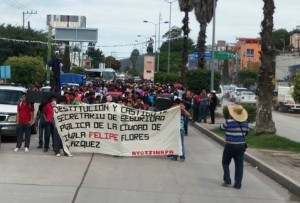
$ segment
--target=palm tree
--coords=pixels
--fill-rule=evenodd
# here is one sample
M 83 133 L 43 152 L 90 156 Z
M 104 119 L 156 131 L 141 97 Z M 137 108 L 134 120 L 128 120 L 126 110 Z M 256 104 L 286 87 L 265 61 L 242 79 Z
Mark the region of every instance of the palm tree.
M 258 97 L 257 114 L 255 132 L 257 134 L 267 133 L 268 134 L 274 134 L 276 131 L 275 124 L 272 119 L 272 78 L 274 77 L 274 73 L 273 68 L 275 56 L 275 49 L 272 36 L 273 30 L 273 16 L 275 8 L 274 0 L 264 0 L 264 5 L 263 10 L 264 18 L 261 24 L 262 30 L 260 34 L 261 38 L 261 66 L 259 71 L 258 84 L 258 90 L 257 88 Z
M 200 30 L 198 36 L 197 46 L 198 52 L 198 67 L 200 68 L 204 68 L 205 47 L 206 39 L 206 32 L 207 24 L 212 20 L 213 16 L 213 12 L 214 0 L 192 0 L 195 10 L 195 14 L 196 18 L 200 25 Z
M 181 81 L 184 85 L 185 83 L 185 75 L 187 67 L 186 66 L 188 62 L 188 36 L 190 32 L 189 25 L 189 12 L 193 10 L 194 6 L 192 3 L 192 0 L 180 0 L 178 1 L 179 3 L 180 11 L 185 12 L 185 15 L 182 21 L 183 25 L 182 28 L 184 36 L 183 39 L 182 61 L 181 66 Z

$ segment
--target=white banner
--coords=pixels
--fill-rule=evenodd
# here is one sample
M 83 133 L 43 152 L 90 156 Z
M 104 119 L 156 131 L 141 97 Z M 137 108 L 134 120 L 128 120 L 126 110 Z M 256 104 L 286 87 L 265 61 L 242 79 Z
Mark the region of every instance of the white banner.
M 173 108 L 165 111 L 155 112 L 147 111 L 131 108 L 126 106 L 113 103 L 107 103 L 103 104 L 75 106 L 71 105 L 56 105 L 54 118 L 56 127 L 62 141 L 63 147 L 66 153 L 79 152 L 98 153 L 123 156 L 147 156 L 170 155 L 174 154 L 178 155 L 182 155 L 182 151 L 180 133 L 180 115 L 181 111 L 179 107 Z

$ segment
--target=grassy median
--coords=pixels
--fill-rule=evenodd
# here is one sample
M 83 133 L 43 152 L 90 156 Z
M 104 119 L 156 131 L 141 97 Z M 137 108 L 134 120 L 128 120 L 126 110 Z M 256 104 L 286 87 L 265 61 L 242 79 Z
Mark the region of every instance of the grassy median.
M 247 136 L 246 140 L 248 147 L 253 148 L 268 149 L 272 150 L 285 151 L 289 151 L 293 152 L 300 153 L 300 143 L 275 134 L 275 135 L 264 134 L 260 135 L 255 135 L 253 129 L 249 129 L 251 130 Z M 226 136 L 225 135 L 225 132 L 220 130 L 219 128 L 216 128 L 211 131 L 218 135 L 222 137 Z

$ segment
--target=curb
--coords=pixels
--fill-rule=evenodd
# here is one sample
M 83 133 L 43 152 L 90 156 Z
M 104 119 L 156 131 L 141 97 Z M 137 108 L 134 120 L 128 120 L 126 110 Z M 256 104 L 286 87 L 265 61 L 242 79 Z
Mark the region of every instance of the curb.
M 255 167 L 261 172 L 275 181 L 296 195 L 299 196 L 300 192 L 300 184 L 289 177 L 285 175 L 276 169 L 267 164 L 266 163 L 247 152 L 246 151 L 244 156 L 246 161 Z M 209 130 L 208 130 L 201 126 L 194 123 L 190 122 L 192 126 L 221 145 L 224 146 L 225 142 L 223 138 L 220 137 L 214 133 Z

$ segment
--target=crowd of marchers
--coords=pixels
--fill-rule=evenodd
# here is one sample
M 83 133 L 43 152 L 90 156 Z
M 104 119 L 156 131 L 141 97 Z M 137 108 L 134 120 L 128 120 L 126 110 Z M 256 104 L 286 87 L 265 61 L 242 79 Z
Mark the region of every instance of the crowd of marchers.
M 18 105 L 17 124 L 17 144 L 14 151 L 16 152 L 20 150 L 23 138 L 23 134 L 25 134 L 25 152 L 29 152 L 30 140 L 30 125 L 35 122 L 38 127 L 39 142 L 37 148 L 41 148 L 45 153 L 49 151 L 50 137 L 52 140 L 52 147 L 56 156 L 60 156 L 62 146 L 60 138 L 55 127 L 54 118 L 54 108 L 57 103 L 68 105 L 76 105 L 93 104 L 108 103 L 112 102 L 116 103 L 137 109 L 151 111 L 159 111 L 168 109 L 176 105 L 181 107 L 181 124 L 182 144 L 184 136 L 188 135 L 188 122 L 193 111 L 192 120 L 197 122 L 206 121 L 206 117 L 210 114 L 211 123 L 214 123 L 214 114 L 217 103 L 217 98 L 214 90 L 208 95 L 204 89 L 200 92 L 195 92 L 187 89 L 180 85 L 155 83 L 147 81 L 142 81 L 139 83 L 128 83 L 119 79 L 118 81 L 103 82 L 79 86 L 62 86 L 60 95 L 54 94 L 50 97 L 48 101 L 40 104 L 38 108 L 37 115 L 33 115 L 34 109 L 34 105 L 26 100 L 26 94 L 23 95 L 21 100 Z M 40 87 L 37 84 L 30 89 L 34 91 L 39 91 Z M 159 102 L 163 97 L 164 103 Z M 181 159 L 185 159 L 184 154 Z M 173 157 L 171 159 L 178 159 Z

